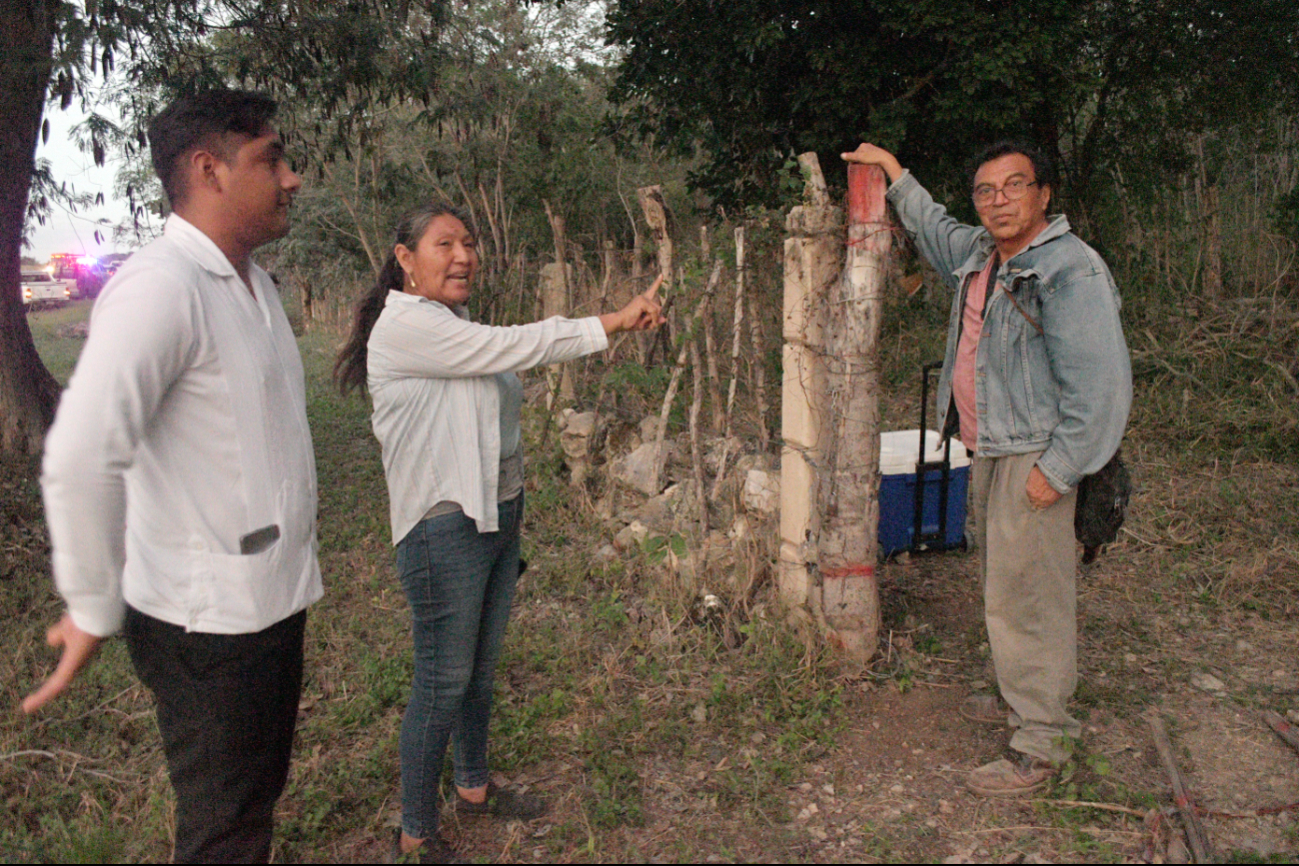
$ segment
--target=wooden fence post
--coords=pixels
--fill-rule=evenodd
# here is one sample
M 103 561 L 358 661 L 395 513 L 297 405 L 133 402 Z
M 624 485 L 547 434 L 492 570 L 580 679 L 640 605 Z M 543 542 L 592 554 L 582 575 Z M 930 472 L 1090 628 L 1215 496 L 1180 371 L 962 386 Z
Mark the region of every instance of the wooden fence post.
M 876 650 L 880 623 L 879 599 L 875 571 L 878 556 L 879 490 L 879 380 L 878 345 L 886 260 L 892 243 L 885 199 L 886 181 L 879 167 L 851 164 L 848 173 L 848 239 L 844 272 L 831 294 L 827 371 L 829 415 L 825 420 L 834 430 L 820 489 L 822 520 L 818 555 L 822 610 L 831 640 L 859 663 L 868 661 Z

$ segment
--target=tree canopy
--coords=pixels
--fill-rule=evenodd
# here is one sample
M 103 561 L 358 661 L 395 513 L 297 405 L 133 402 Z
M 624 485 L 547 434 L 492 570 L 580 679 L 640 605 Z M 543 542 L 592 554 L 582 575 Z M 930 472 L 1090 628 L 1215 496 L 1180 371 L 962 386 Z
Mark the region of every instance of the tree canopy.
M 87 142 L 98 164 L 115 143 L 131 152 L 144 147 L 144 124 L 160 101 L 214 83 L 259 88 L 300 109 L 291 137 L 321 154 L 344 148 L 354 130 L 366 135 L 368 117 L 376 110 L 399 101 L 427 99 L 439 64 L 437 37 L 445 17 L 447 0 L 85 0 L 80 4 L 53 0 L 24 0 L 0 4 L 0 105 L 6 120 L 0 141 L 0 450 L 35 450 L 52 416 L 58 388 L 36 355 L 19 297 L 19 258 L 34 176 L 44 192 L 58 189 L 49 178 L 36 174 L 33 157 L 47 99 L 66 109 L 77 97 L 87 103 L 91 83 L 106 83 L 127 122 L 122 129 L 94 114 L 85 125 Z M 125 190 L 135 208 L 133 188 Z
M 773 173 L 792 154 L 815 149 L 824 159 L 864 139 L 898 151 L 905 163 L 922 166 L 937 183 L 961 183 L 966 160 L 979 146 L 1004 137 L 1028 137 L 1060 159 L 1067 192 L 1084 195 L 1101 164 L 1126 161 L 1154 173 L 1188 156 L 1190 136 L 1199 130 L 1238 122 L 1281 101 L 1294 107 L 1299 67 L 1299 5 L 1279 0 L 914 0 L 612 0 L 607 38 L 626 52 L 613 93 L 647 133 L 683 152 L 699 151 L 705 160 L 692 180 L 724 204 L 774 199 Z

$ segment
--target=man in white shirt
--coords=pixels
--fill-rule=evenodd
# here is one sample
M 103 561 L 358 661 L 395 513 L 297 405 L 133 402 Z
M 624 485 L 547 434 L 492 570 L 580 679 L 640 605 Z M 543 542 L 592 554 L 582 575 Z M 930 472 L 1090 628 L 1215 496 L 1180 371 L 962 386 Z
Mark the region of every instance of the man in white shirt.
M 64 689 L 105 638 L 122 629 L 135 670 L 158 699 L 158 722 L 176 797 L 176 862 L 266 862 L 270 854 L 273 809 L 287 776 L 302 675 L 304 610 L 322 595 L 315 540 L 316 482 L 300 356 L 272 280 L 249 259 L 253 249 L 287 234 L 289 205 L 301 181 L 284 160 L 284 146 L 271 123 L 277 105 L 261 94 L 217 89 L 178 100 L 153 119 L 148 130 L 153 164 L 174 209 L 162 236 L 129 258 L 95 303 L 88 339 L 47 438 L 42 478 L 56 583 L 69 608 L 47 637 L 63 654 L 53 675 L 22 703 L 32 713 Z

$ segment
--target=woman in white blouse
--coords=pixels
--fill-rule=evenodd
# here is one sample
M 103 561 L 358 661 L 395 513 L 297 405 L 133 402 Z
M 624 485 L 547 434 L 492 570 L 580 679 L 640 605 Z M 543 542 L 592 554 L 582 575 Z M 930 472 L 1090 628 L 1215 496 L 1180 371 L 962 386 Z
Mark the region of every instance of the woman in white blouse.
M 516 372 L 579 357 L 607 348 L 609 334 L 656 327 L 663 322 L 656 284 L 618 312 L 576 320 L 557 317 L 523 326 L 493 327 L 470 322 L 465 308 L 479 261 L 474 236 L 456 210 L 436 203 L 407 214 L 397 225 L 397 242 L 374 287 L 358 302 L 352 333 L 335 366 L 335 378 L 345 393 L 365 385 L 373 402 L 372 427 L 382 446 L 398 571 L 412 610 L 415 674 L 400 740 L 403 818 L 394 853 L 417 853 L 421 862 L 452 862 L 456 855 L 437 835 L 439 807 L 438 784 L 449 739 L 454 739 L 455 809 L 459 814 L 484 814 L 525 820 L 543 814 L 545 806 L 535 797 L 489 784 L 486 741 L 492 698 L 492 680 L 518 576 L 523 477 L 519 417 L 523 391 Z

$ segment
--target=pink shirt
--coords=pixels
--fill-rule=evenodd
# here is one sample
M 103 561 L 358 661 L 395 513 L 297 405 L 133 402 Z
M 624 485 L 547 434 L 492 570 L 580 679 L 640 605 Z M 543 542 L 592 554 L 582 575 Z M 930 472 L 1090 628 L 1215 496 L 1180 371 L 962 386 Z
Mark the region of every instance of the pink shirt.
M 983 313 L 994 257 L 990 257 L 984 269 L 970 281 L 963 313 L 962 326 L 954 364 L 952 390 L 959 417 L 959 438 L 971 453 L 976 451 L 978 424 L 976 380 L 976 358 L 983 321 Z

